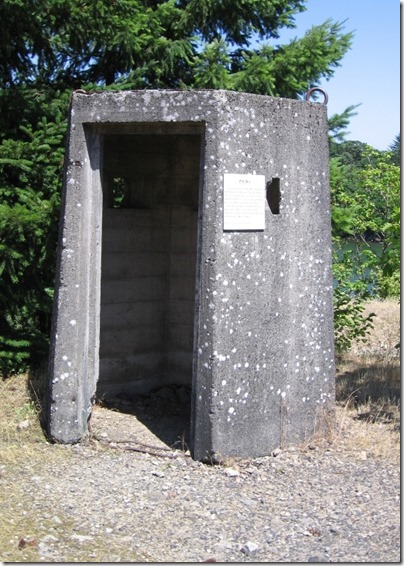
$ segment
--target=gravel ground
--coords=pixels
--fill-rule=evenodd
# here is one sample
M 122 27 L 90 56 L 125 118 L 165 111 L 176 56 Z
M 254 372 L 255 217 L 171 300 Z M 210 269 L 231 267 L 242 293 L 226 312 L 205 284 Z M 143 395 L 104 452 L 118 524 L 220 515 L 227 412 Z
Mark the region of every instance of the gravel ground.
M 110 408 L 95 406 L 91 423 L 92 436 L 88 443 L 73 446 L 45 445 L 39 433 L 25 428 L 26 415 L 18 426 L 18 438 L 7 429 L 3 434 L 0 469 L 0 560 L 14 562 L 357 562 L 375 563 L 400 562 L 400 450 L 398 425 L 381 421 L 372 423 L 359 419 L 358 412 L 338 408 L 336 434 L 328 440 L 275 452 L 270 456 L 249 461 L 228 460 L 217 467 L 194 462 L 186 451 L 189 413 L 186 391 L 164 391 L 134 404 L 121 397 Z M 399 340 L 399 304 L 384 302 L 368 306 L 379 314 L 368 346 L 389 356 L 398 354 L 394 346 Z M 180 395 L 184 406 L 179 410 L 167 411 L 171 398 Z M 10 407 L 7 414 L 9 421 L 17 408 Z
M 36 513 L 39 536 L 32 543 L 29 533 L 21 532 L 20 545 L 35 545 L 37 561 L 67 562 L 74 549 L 74 560 L 82 562 L 101 561 L 116 562 L 400 562 L 400 475 L 398 461 L 373 457 L 360 446 L 348 450 L 343 436 L 334 444 L 321 443 L 277 452 L 270 456 L 249 461 L 227 461 L 225 465 L 211 466 L 193 461 L 187 452 L 171 449 L 132 415 L 97 407 L 93 419 L 93 441 L 75 446 L 44 446 L 44 459 L 40 466 L 22 465 L 18 471 L 18 482 L 24 492 L 30 494 L 30 512 Z M 13 480 L 6 470 L 0 478 L 4 488 Z M 46 458 L 46 452 L 58 449 L 58 458 Z M 0 559 L 7 561 L 7 549 L 3 549 Z

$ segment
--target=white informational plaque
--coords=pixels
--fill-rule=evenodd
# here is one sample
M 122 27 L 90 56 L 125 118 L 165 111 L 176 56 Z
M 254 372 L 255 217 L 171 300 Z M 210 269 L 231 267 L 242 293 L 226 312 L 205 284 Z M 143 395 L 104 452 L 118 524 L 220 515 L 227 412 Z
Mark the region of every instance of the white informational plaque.
M 224 230 L 265 230 L 265 175 L 237 174 L 224 174 Z

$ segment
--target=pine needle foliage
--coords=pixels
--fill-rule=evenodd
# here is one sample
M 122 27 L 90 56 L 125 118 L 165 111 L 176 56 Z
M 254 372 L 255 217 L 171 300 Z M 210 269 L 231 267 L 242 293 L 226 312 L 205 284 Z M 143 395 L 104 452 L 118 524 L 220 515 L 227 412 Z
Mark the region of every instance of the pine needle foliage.
M 330 79 L 351 45 L 353 34 L 344 32 L 344 23 L 329 20 L 308 30 L 306 34 L 283 45 L 277 43 L 282 28 L 295 28 L 295 16 L 306 9 L 306 0 L 31 0 L 3 0 L 0 4 L 0 226 L 0 373 L 4 375 L 20 371 L 46 355 L 50 324 L 59 211 L 68 105 L 72 91 L 76 89 L 221 88 L 300 99 L 308 88 L 322 79 Z

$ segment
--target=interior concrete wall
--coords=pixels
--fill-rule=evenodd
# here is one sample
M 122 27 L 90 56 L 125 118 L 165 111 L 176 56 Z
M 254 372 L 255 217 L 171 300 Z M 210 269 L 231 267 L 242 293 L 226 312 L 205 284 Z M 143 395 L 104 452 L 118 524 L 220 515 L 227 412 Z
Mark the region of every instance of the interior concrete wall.
M 100 336 L 100 370 L 97 391 L 98 396 L 106 396 L 120 392 L 143 393 L 158 385 L 178 383 L 191 385 L 192 377 L 197 219 L 201 141 L 199 135 L 147 134 L 147 127 L 142 134 L 122 135 L 105 135 L 103 141 L 103 189 L 104 197 L 102 253 Z M 114 206 L 112 185 L 114 179 L 120 179 L 126 188 L 121 207 Z

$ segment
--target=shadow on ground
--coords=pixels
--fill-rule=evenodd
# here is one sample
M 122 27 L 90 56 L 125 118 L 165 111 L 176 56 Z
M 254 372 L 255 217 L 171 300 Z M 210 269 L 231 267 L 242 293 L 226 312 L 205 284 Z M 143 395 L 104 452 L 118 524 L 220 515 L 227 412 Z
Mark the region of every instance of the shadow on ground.
M 336 394 L 337 402 L 354 407 L 358 410 L 357 419 L 388 423 L 400 421 L 399 417 L 401 401 L 401 385 L 399 360 L 394 360 L 390 363 L 383 362 L 380 364 L 362 365 L 337 373 L 336 380 Z
M 134 417 L 133 429 L 135 432 L 135 420 L 139 422 L 150 431 L 150 433 L 170 448 L 187 451 L 190 447 L 191 393 L 191 389 L 183 385 L 176 385 L 173 384 L 152 389 L 148 394 L 131 396 L 123 393 L 111 398 L 103 398 L 101 406 L 108 409 Z
M 118 442 L 132 440 L 136 437 L 147 438 L 151 442 L 165 445 L 169 448 L 186 451 L 190 449 L 191 392 L 191 388 L 184 385 L 171 384 L 152 389 L 148 394 L 131 396 L 123 393 L 113 397 L 105 397 L 97 404 L 104 409 L 108 409 L 109 418 L 102 418 L 98 420 L 98 428 L 102 431 L 107 429 L 109 438 Z M 30 397 L 35 405 L 43 432 L 46 437 L 46 397 L 47 393 L 46 366 L 33 370 L 28 373 L 27 388 Z M 124 415 L 128 416 L 124 419 L 119 419 Z

